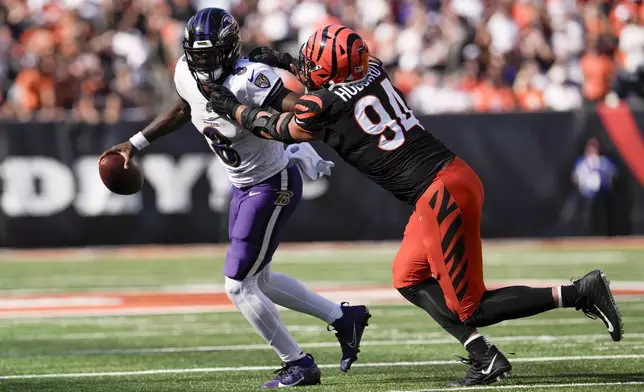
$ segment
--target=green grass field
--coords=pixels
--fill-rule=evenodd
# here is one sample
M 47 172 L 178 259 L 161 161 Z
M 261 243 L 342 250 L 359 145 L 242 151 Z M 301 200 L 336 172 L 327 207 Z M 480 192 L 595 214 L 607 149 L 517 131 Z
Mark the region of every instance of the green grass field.
M 160 292 L 221 291 L 223 254 L 220 250 L 207 257 L 200 253 L 158 257 L 63 257 L 39 261 L 21 261 L 0 254 L 0 392 L 55 391 L 107 391 L 111 392 L 158 391 L 255 391 L 279 366 L 279 360 L 254 332 L 240 314 L 233 311 L 165 311 L 162 307 L 149 314 L 85 315 L 80 310 L 73 316 L 52 316 L 44 312 L 36 317 L 11 313 L 32 303 L 14 300 L 25 294 L 34 297 L 65 293 L 81 297 L 91 293 L 118 292 Z M 601 322 L 587 319 L 580 311 L 558 310 L 528 319 L 507 322 L 481 330 L 506 353 L 515 366 L 511 377 L 489 390 L 532 391 L 644 391 L 644 296 L 631 295 L 616 297 L 624 318 L 626 335 L 622 342 L 613 343 Z M 421 311 L 409 304 L 368 298 L 373 317 L 364 337 L 361 358 L 347 375 L 338 371 L 340 351 L 333 334 L 317 319 L 286 310 L 282 313 L 287 326 L 305 349 L 322 365 L 322 385 L 303 389 L 313 391 L 447 391 L 446 382 L 463 375 L 468 366 L 459 363 L 455 355 L 466 356 L 465 350 Z M 486 280 L 500 285 L 518 281 L 564 283 L 594 268 L 604 269 L 615 288 L 644 289 L 644 247 L 606 247 L 590 242 L 565 247 L 522 244 L 515 246 L 485 246 Z M 396 294 L 390 286 L 391 262 L 395 247 L 345 249 L 331 246 L 280 252 L 272 268 L 292 275 L 317 288 L 340 290 L 376 286 L 384 293 Z

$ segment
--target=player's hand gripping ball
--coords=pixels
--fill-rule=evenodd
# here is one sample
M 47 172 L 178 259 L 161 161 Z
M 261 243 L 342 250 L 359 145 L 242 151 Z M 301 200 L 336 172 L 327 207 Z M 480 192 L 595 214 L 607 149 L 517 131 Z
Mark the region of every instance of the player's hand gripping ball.
M 122 195 L 131 195 L 139 192 L 142 188 L 144 181 L 142 170 L 130 159 L 134 154 L 134 146 L 128 146 L 129 142 L 126 142 L 111 148 L 103 153 L 99 159 L 99 172 L 101 179 L 104 184 L 111 192 Z

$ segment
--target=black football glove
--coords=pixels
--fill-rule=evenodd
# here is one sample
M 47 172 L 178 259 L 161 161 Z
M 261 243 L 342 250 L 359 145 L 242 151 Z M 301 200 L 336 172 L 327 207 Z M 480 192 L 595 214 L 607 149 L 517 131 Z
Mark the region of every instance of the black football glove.
M 227 115 L 233 118 L 237 108 L 240 104 L 235 95 L 227 88 L 222 85 L 212 83 L 207 86 L 210 93 L 209 105 L 212 110 L 221 115 Z
M 282 53 L 264 46 L 256 47 L 251 50 L 249 54 L 249 60 L 253 62 L 259 62 L 270 66 L 280 68 L 292 72 L 291 64 L 294 64 L 294 59 L 290 54 L 286 53 Z

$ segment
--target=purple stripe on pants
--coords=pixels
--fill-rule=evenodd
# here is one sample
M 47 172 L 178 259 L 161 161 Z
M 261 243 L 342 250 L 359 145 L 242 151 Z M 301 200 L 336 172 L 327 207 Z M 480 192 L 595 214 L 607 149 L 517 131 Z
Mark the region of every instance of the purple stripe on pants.
M 302 196 L 302 181 L 298 168 L 290 166 L 272 177 L 258 184 L 244 188 L 233 187 L 233 196 L 230 204 L 229 225 L 229 236 L 231 245 L 226 257 L 224 269 L 224 275 L 234 280 L 242 280 L 259 272 L 270 262 L 274 253 L 278 246 L 286 223 L 294 211 Z

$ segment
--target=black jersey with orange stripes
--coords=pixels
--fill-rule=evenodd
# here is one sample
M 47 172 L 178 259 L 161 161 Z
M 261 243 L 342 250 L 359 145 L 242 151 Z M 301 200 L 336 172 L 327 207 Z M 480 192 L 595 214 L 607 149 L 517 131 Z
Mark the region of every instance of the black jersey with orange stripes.
M 327 89 L 316 90 L 300 97 L 296 104 L 295 122 L 302 128 L 310 132 L 325 132 L 321 136 L 326 144 L 334 148 L 341 157 L 364 174 L 400 199 L 413 205 L 427 188 L 442 165 L 455 156 L 443 143 L 424 129 L 408 107 L 400 92 L 393 86 L 378 60 L 372 59 L 369 63 L 368 74 L 363 80 L 349 84 L 336 84 Z

